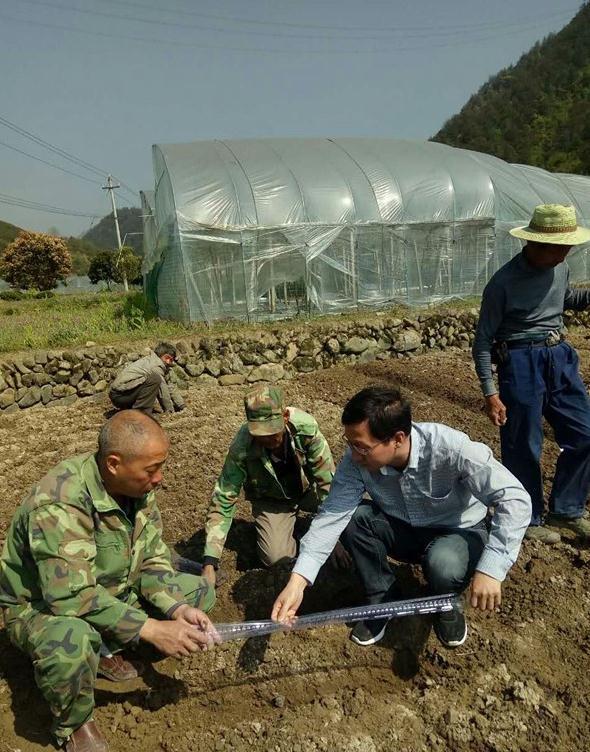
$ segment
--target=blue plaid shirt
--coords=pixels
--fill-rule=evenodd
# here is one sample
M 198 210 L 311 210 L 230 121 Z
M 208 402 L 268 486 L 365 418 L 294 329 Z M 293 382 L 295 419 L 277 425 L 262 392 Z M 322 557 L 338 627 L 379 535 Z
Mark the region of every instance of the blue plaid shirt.
M 431 423 L 413 423 L 411 431 L 411 449 L 407 466 L 401 472 L 387 465 L 376 471 L 370 471 L 353 462 L 350 448 L 346 452 L 335 473 L 330 492 L 301 542 L 301 550 L 293 570 L 312 584 L 366 492 L 385 514 L 416 527 L 469 528 L 484 520 L 490 506 L 495 508 L 488 542 L 477 565 L 477 570 L 502 581 L 517 558 L 522 540 L 531 517 L 531 500 L 521 483 L 493 457 L 492 451 L 484 444 L 470 440 L 466 434 L 441 424 Z

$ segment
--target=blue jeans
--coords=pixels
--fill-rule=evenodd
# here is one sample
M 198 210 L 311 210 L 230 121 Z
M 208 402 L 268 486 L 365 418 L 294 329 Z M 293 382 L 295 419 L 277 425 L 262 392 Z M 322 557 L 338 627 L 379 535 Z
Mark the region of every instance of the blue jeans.
M 437 528 L 415 527 L 385 514 L 372 502 L 363 502 L 357 509 L 341 537 L 341 541 L 352 557 L 370 604 L 377 604 L 394 595 L 395 569 L 387 560 L 388 555 L 402 562 L 421 563 L 431 594 L 460 593 L 468 586 L 488 539 L 487 527 L 484 521 L 471 528 Z
M 541 525 L 544 508 L 543 483 L 540 461 L 543 442 L 543 416 L 554 430 L 556 442 L 562 450 L 557 462 L 549 504 L 550 511 L 566 518 L 578 518 L 582 515 L 590 489 L 590 401 L 584 384 L 579 374 L 577 353 L 567 342 L 551 347 L 531 347 L 513 348 L 509 350 L 509 361 L 498 368 L 499 395 L 507 410 L 507 422 L 500 430 L 502 462 L 522 483 L 532 499 L 532 525 Z

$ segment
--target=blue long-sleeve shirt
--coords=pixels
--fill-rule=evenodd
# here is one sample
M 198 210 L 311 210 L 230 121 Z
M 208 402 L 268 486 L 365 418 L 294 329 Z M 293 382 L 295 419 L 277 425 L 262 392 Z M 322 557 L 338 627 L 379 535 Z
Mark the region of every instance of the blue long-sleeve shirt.
M 376 471 L 370 471 L 353 462 L 350 448 L 345 454 L 336 471 L 330 491 L 301 543 L 300 553 L 293 570 L 312 584 L 366 492 L 385 514 L 418 527 L 470 528 L 484 519 L 490 506 L 495 506 L 489 538 L 476 569 L 502 582 L 517 557 L 524 534 L 531 517 L 531 500 L 521 483 L 493 457 L 491 450 L 484 444 L 472 441 L 466 434 L 441 424 L 431 423 L 414 423 L 411 430 L 411 449 L 407 466 L 401 472 L 387 465 Z
M 563 313 L 565 309 L 582 310 L 590 306 L 590 289 L 572 289 L 569 285 L 569 268 L 564 261 L 551 269 L 539 269 L 529 264 L 522 252 L 496 272 L 490 279 L 483 292 L 480 314 L 472 351 L 476 369 L 484 396 L 488 396 L 498 392 L 492 376 L 491 349 L 494 341 L 539 340 L 544 339 L 553 331 L 560 332 L 563 326 Z

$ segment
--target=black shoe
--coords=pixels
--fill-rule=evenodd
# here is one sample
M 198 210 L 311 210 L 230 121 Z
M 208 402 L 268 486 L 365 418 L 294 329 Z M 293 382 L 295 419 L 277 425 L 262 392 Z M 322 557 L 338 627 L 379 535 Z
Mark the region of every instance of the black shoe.
M 435 618 L 434 625 L 434 629 L 437 637 L 443 646 L 449 648 L 454 648 L 458 647 L 464 643 L 467 637 L 467 625 L 464 614 L 456 608 L 450 611 L 438 614 Z
M 379 618 L 370 620 L 360 621 L 356 623 L 350 634 L 350 639 L 357 644 L 362 646 L 366 646 L 374 644 L 378 642 L 384 637 L 389 618 Z

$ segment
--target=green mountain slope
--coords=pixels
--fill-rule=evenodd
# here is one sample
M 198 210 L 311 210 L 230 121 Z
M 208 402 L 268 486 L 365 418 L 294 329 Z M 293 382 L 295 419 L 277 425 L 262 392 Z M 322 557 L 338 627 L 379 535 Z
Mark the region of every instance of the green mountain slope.
M 20 232 L 21 228 L 6 222 L 0 220 L 0 254 L 5 246 L 12 242 Z
M 448 120 L 432 140 L 454 146 L 490 153 L 511 162 L 535 165 L 552 171 L 590 174 L 590 2 L 585 2 L 573 20 L 559 32 L 538 43 L 515 64 L 495 75 L 471 98 L 458 114 Z
M 86 275 L 88 271 L 89 265 L 92 257 L 101 252 L 102 249 L 90 242 L 82 238 L 69 237 L 65 239 L 71 253 L 72 259 L 73 273 L 79 275 Z
M 138 255 L 142 255 L 142 234 L 143 230 L 141 214 L 141 209 L 136 207 L 117 209 L 121 238 L 125 245 L 132 247 Z M 117 247 L 117 241 L 112 212 L 103 218 L 83 235 L 83 239 L 102 249 L 113 250 Z

